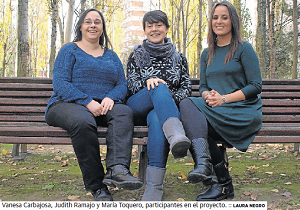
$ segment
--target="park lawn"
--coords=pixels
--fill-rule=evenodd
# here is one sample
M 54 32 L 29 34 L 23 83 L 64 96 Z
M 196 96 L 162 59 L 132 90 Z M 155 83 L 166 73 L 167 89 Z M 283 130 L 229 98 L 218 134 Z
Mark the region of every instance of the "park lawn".
M 75 154 L 72 152 L 65 153 L 62 151 L 56 152 L 44 150 L 42 154 L 36 153 L 30 155 L 21 161 L 11 161 L 11 151 L 12 145 L 0 144 L 0 200 L 5 201 L 64 201 L 69 200 L 92 201 L 93 199 L 90 193 L 85 190 L 82 181 L 81 174 Z M 268 208 L 273 209 L 300 209 L 300 156 L 297 152 L 293 152 L 292 145 L 264 145 L 245 153 L 236 151 L 228 152 L 230 173 L 233 179 L 233 183 L 235 187 L 235 196 L 234 201 L 268 201 Z M 193 162 L 190 156 L 179 159 L 175 159 L 170 155 L 167 166 L 167 172 L 164 187 L 163 201 L 195 201 L 196 196 L 208 188 L 201 183 L 193 184 L 187 182 L 186 177 L 188 173 L 193 167 Z M 142 196 L 144 188 L 133 191 L 115 188 L 110 189 L 115 201 L 139 201 Z M 132 159 L 131 170 L 136 177 L 138 170 L 138 161 L 135 154 Z M 105 158 L 105 152 L 101 156 Z

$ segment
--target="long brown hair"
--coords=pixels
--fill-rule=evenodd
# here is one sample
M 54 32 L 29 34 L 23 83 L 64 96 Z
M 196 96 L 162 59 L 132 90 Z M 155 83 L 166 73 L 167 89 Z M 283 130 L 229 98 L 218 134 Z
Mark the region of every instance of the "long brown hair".
M 75 37 L 73 41 L 74 42 L 83 40 L 82 39 L 82 33 L 80 29 L 81 29 L 81 26 L 87 14 L 92 11 L 96 11 L 100 16 L 102 20 L 103 26 L 103 31 L 102 35 L 101 35 L 99 40 L 99 44 L 107 49 L 109 47 L 108 44 L 112 50 L 112 45 L 108 37 L 106 30 L 106 26 L 104 18 L 102 14 L 99 10 L 92 8 L 84 11 L 84 12 L 80 17 L 75 27 Z
M 217 45 L 217 35 L 213 32 L 212 25 L 212 21 L 213 17 L 216 7 L 222 5 L 227 7 L 229 12 L 229 14 L 231 21 L 232 26 L 231 30 L 232 36 L 230 44 L 230 48 L 227 54 L 226 55 L 224 64 L 227 64 L 233 57 L 238 47 L 239 43 L 243 44 L 242 43 L 241 34 L 241 22 L 235 7 L 228 1 L 221 1 L 223 2 L 219 2 L 214 5 L 211 11 L 209 22 L 208 41 L 208 52 L 209 50 L 208 57 L 208 66 L 211 64 L 215 56 L 215 49 Z

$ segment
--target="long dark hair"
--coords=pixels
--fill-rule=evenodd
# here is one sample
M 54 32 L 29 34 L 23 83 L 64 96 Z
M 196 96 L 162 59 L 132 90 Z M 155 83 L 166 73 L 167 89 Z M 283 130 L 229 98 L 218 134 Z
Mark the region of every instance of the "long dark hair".
M 242 43 L 241 34 L 241 22 L 235 7 L 228 1 L 221 1 L 223 2 L 219 2 L 214 5 L 211 11 L 209 22 L 208 41 L 208 48 L 209 52 L 208 57 L 209 55 L 208 62 L 208 66 L 210 65 L 213 60 L 215 56 L 215 49 L 217 45 L 217 35 L 213 32 L 212 25 L 212 21 L 213 17 L 216 7 L 220 6 L 221 5 L 226 6 L 228 9 L 232 25 L 231 31 L 232 35 L 230 46 L 230 48 L 225 58 L 225 64 L 229 62 L 233 57 L 238 47 L 239 43 L 243 44 Z
M 73 41 L 74 42 L 81 41 L 82 39 L 82 33 L 80 29 L 81 29 L 81 26 L 87 14 L 92 11 L 96 11 L 100 15 L 103 25 L 103 31 L 102 35 L 101 35 L 99 40 L 99 44 L 107 49 L 109 46 L 107 45 L 110 45 L 110 48 L 112 48 L 112 45 L 107 35 L 106 28 L 106 26 L 104 18 L 102 14 L 99 10 L 92 8 L 84 11 L 82 15 L 80 17 L 75 27 L 75 37 Z

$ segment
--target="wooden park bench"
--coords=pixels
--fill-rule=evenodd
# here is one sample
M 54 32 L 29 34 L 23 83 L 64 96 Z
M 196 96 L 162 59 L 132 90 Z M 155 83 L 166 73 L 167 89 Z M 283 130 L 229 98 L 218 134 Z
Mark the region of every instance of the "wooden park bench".
M 23 144 L 21 154 L 27 153 L 27 144 L 56 144 L 71 145 L 71 140 L 69 135 L 65 130 L 56 127 L 48 126 L 45 121 L 44 115 L 48 101 L 53 92 L 52 83 L 52 79 L 46 78 L 20 78 L 16 77 L 12 78 L 0 77 L 0 143 L 10 144 L 14 144 L 12 156 L 19 156 L 19 144 Z M 252 143 L 300 143 L 300 80 L 276 80 L 263 80 L 263 91 L 261 95 L 263 102 L 263 126 Z M 148 160 L 147 157 L 147 142 L 148 130 L 146 126 L 135 126 L 134 131 L 134 145 L 139 145 L 140 150 L 139 155 L 139 177 L 144 180 Z M 99 145 L 105 145 L 106 128 L 98 127 Z M 199 96 L 199 79 L 192 79 L 193 91 L 192 96 Z M 222 147 L 226 153 L 226 147 L 224 144 Z

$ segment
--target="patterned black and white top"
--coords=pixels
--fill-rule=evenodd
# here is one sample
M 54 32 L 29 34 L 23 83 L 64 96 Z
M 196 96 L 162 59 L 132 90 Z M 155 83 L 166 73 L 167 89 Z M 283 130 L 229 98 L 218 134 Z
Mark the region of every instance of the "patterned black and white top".
M 181 57 L 181 62 L 177 64 L 175 68 L 172 71 L 172 62 L 170 58 L 157 58 L 150 56 L 150 59 L 152 64 L 150 67 L 146 67 L 142 69 L 139 68 L 135 62 L 134 53 L 132 52 L 129 57 L 127 65 L 127 73 L 128 93 L 128 97 L 132 96 L 147 86 L 146 81 L 151 78 L 159 78 L 165 81 L 170 90 L 172 96 L 176 104 L 179 104 L 180 101 L 187 97 L 191 95 L 191 84 L 189 76 L 188 64 L 186 59 L 182 53 L 179 53 Z

